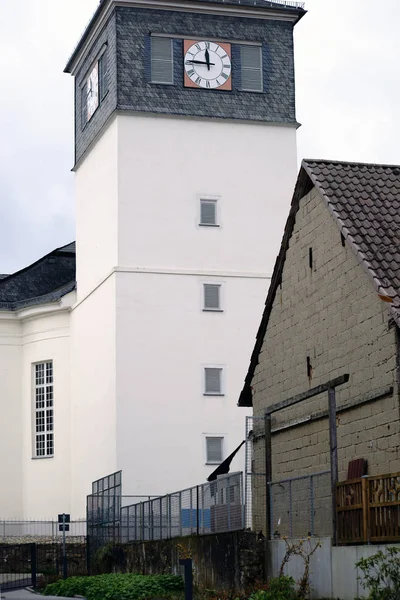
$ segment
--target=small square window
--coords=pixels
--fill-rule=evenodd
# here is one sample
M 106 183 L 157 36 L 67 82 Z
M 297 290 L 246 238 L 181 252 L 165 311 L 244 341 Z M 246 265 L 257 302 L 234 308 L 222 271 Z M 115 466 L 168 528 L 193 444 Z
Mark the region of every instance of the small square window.
M 220 464 L 223 460 L 223 443 L 224 437 L 206 437 L 206 464 Z
M 203 284 L 204 295 L 204 299 L 203 310 L 208 311 L 221 311 L 221 285 L 217 284 Z
M 222 368 L 206 367 L 205 370 L 205 382 L 204 395 L 223 395 L 222 390 Z
M 200 202 L 200 225 L 205 226 L 218 226 L 217 215 L 217 203 L 215 200 L 201 199 Z

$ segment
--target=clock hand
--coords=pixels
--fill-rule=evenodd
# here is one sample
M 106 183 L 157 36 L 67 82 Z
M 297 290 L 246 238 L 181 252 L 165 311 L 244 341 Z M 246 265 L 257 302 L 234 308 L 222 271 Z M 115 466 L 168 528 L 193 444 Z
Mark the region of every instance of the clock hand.
M 206 64 L 213 66 L 216 64 L 214 63 L 208 63 L 204 61 L 192 60 L 190 60 L 186 61 L 192 63 L 197 64 L 201 64 L 208 65 Z
M 205 51 L 205 58 L 207 65 L 208 72 L 210 69 L 210 58 L 209 53 L 207 48 Z

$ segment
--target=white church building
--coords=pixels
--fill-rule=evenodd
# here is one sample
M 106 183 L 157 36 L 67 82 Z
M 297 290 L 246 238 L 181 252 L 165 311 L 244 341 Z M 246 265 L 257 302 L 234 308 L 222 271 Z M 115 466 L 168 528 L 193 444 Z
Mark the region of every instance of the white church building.
M 19 272 L 0 276 L 0 482 L 0 518 L 51 518 L 64 511 L 79 519 L 85 515 L 85 500 L 94 480 L 122 468 L 125 495 L 160 495 L 204 482 L 208 476 L 244 439 L 246 409 L 236 407 L 266 295 L 296 176 L 296 134 L 293 27 L 305 12 L 300 3 L 262 0 L 102 0 L 66 66 L 75 83 L 76 242 L 55 250 Z M 232 470 L 244 470 L 244 448 L 233 461 Z

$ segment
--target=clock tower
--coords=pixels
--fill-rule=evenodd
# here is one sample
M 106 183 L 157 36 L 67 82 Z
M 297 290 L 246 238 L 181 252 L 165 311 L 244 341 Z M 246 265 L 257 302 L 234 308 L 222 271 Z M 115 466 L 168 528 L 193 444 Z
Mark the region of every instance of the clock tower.
M 204 482 L 213 469 L 243 441 L 245 414 L 237 403 L 282 234 L 297 171 L 293 28 L 304 13 L 301 3 L 261 0 L 102 0 L 65 69 L 75 77 L 75 153 L 77 242 L 77 302 L 72 311 L 72 512 L 80 514 L 92 480 L 122 468 L 125 494 L 158 495 Z M 233 470 L 243 470 L 240 453 Z

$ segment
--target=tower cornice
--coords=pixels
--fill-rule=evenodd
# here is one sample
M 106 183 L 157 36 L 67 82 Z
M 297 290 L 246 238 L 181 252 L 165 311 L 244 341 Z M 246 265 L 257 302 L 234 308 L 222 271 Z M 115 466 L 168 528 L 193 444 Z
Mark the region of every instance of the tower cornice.
M 81 58 L 85 53 L 116 7 L 126 7 L 177 11 L 202 14 L 272 20 L 286 21 L 296 24 L 306 12 L 303 8 L 277 4 L 265 2 L 265 7 L 257 0 L 253 3 L 245 4 L 236 4 L 234 0 L 222 3 L 211 0 L 103 0 L 99 5 L 67 63 L 64 72 L 74 74 L 78 69 Z

